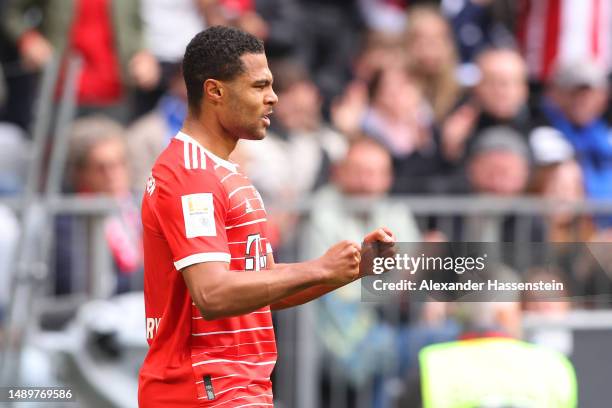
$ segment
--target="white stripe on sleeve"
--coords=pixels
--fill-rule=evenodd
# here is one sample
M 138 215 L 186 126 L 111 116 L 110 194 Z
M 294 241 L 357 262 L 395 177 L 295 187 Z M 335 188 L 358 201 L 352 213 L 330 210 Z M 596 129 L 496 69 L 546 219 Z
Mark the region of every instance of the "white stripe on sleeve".
M 224 262 L 229 263 L 231 256 L 229 253 L 219 252 L 210 252 L 208 253 L 199 253 L 188 256 L 175 262 L 174 263 L 176 269 L 180 270 L 188 266 L 199 263 L 208 262 Z

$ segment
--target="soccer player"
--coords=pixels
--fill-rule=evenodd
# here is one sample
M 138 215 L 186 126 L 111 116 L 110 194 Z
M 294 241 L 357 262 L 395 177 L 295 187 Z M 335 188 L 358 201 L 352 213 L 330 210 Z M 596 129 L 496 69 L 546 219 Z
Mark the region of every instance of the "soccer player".
M 146 334 L 150 347 L 139 375 L 139 405 L 144 408 L 273 406 L 270 376 L 276 360 L 276 349 L 271 310 L 303 304 L 360 277 L 361 247 L 356 243 L 344 241 L 333 246 L 320 258 L 308 262 L 292 264 L 275 264 L 266 231 L 266 212 L 259 193 L 227 158 L 239 139 L 263 139 L 277 98 L 272 88 L 272 75 L 268 67 L 262 42 L 250 35 L 233 28 L 212 27 L 195 36 L 187 47 L 182 65 L 188 93 L 189 112 L 181 130 L 155 163 L 144 194 L 142 212 L 145 255 L 145 288 Z M 394 236 L 388 229 L 382 228 L 364 236 L 364 242 L 393 242 Z

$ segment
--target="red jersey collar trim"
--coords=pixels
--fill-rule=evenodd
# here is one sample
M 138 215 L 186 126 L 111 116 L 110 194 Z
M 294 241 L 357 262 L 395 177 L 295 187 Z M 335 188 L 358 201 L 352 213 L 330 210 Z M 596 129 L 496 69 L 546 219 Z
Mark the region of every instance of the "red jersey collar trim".
M 203 149 L 207 155 L 209 157 L 217 164 L 227 169 L 232 172 L 236 173 L 238 165 L 226 160 L 219 157 L 211 152 L 205 148 L 198 142 L 195 139 L 181 131 L 179 131 L 175 137 L 175 138 L 184 142 L 194 143 L 195 144 Z

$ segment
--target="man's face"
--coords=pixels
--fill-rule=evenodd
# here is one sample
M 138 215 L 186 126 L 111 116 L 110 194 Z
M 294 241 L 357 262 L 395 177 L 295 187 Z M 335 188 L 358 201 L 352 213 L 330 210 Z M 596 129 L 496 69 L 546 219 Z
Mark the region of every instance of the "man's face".
M 321 118 L 321 97 L 315 84 L 308 80 L 304 80 L 291 85 L 286 91 L 281 94 L 281 100 L 276 109 L 277 118 L 284 128 L 290 131 L 310 131 L 315 130 L 320 126 Z
M 93 146 L 87 156 L 87 160 L 79 175 L 79 188 L 82 192 L 99 193 L 107 194 L 113 196 L 121 196 L 128 192 L 129 188 L 129 176 L 126 157 L 126 149 L 120 138 L 109 138 Z
M 509 196 L 520 194 L 526 188 L 529 172 L 527 160 L 519 155 L 508 151 L 490 151 L 476 154 L 470 161 L 468 168 L 468 176 L 473 189 L 479 193 Z
M 577 87 L 572 89 L 557 88 L 553 90 L 552 95 L 554 100 L 559 106 L 569 121 L 578 126 L 585 126 L 602 116 L 605 111 L 608 101 L 608 88 Z
M 224 82 L 227 93 L 219 115 L 222 126 L 231 134 L 239 139 L 260 140 L 266 136 L 266 130 L 270 125 L 270 115 L 278 99 L 272 88 L 273 78 L 268 66 L 266 57 L 264 53 L 253 54 L 253 53 L 242 55 L 241 59 L 246 70 L 236 78 L 230 81 Z
M 413 22 L 412 37 L 408 44 L 407 52 L 410 57 L 423 73 L 430 75 L 437 75 L 449 62 L 453 54 L 453 45 L 447 24 L 441 17 L 434 15 L 421 15 L 419 19 Z
M 379 88 L 373 103 L 375 107 L 383 111 L 388 116 L 401 119 L 399 120 L 413 122 L 418 115 L 422 104 L 422 95 L 417 85 L 408 76 L 404 70 L 392 68 L 383 72 Z M 408 115 L 412 115 L 410 120 Z
M 366 196 L 375 197 L 383 195 L 388 192 L 392 182 L 392 176 L 391 161 L 389 155 L 379 147 L 364 143 L 353 146 L 340 166 L 336 175 L 335 181 L 342 192 L 347 195 Z
M 527 76 L 525 66 L 519 56 L 513 53 L 512 52 L 497 52 L 483 57 L 479 64 L 482 77 L 480 82 L 475 88 L 475 94 L 483 109 L 485 111 L 499 119 L 511 119 L 516 116 L 526 102 L 528 94 Z

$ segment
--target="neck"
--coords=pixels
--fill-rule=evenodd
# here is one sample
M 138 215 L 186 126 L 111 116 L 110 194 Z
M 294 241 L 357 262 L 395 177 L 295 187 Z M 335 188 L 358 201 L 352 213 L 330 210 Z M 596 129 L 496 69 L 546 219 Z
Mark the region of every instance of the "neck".
M 189 112 L 183 124 L 181 131 L 187 134 L 212 153 L 221 158 L 227 160 L 229 156 L 236 146 L 237 139 L 228 134 L 226 130 L 221 125 L 216 118 L 210 118 L 202 112 L 198 118 L 193 113 Z

